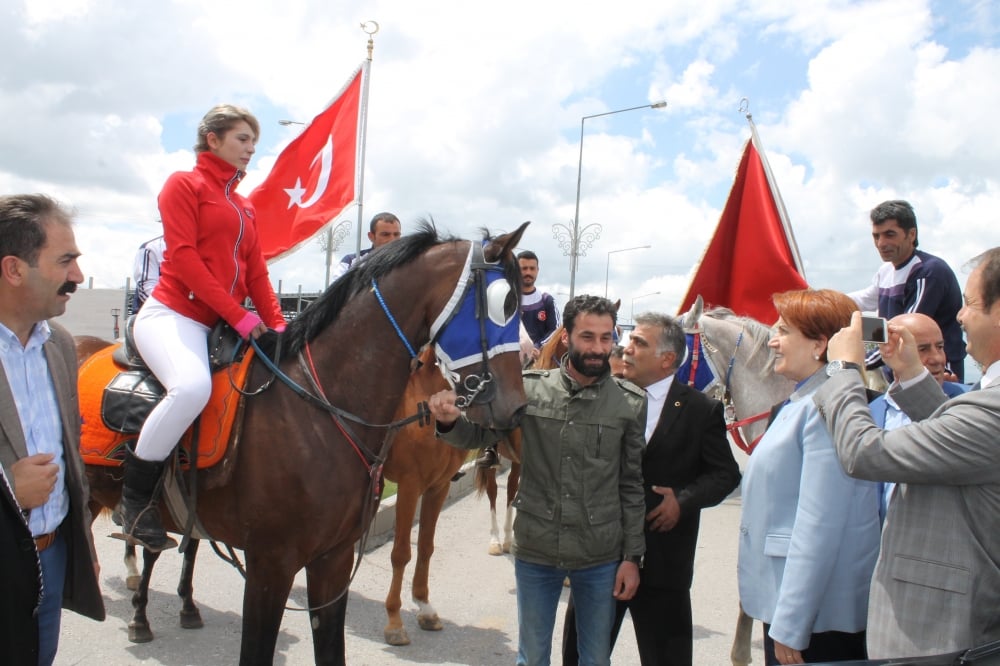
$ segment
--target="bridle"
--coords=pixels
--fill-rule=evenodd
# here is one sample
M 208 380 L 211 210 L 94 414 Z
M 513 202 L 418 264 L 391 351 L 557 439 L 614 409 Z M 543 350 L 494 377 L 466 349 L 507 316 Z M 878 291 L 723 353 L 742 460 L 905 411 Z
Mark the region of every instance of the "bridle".
M 732 398 L 731 379 L 737 356 L 746 332 L 746 317 L 741 320 L 741 329 L 723 375 L 716 366 L 709 354 L 704 355 L 704 359 L 713 377 L 701 390 L 707 394 L 723 402 L 726 422 L 726 429 L 736 445 L 748 454 L 752 452 L 764 434 L 762 434 L 748 444 L 742 433 L 742 428 L 770 417 L 770 410 L 736 421 L 736 409 Z M 696 388 L 696 375 L 702 355 L 699 350 L 702 346 L 711 354 L 719 354 L 719 349 L 710 342 L 703 328 L 698 324 L 695 328 L 685 329 L 685 333 L 693 336 L 691 355 L 691 366 L 687 383 Z M 724 377 L 723 382 L 719 382 L 720 375 Z

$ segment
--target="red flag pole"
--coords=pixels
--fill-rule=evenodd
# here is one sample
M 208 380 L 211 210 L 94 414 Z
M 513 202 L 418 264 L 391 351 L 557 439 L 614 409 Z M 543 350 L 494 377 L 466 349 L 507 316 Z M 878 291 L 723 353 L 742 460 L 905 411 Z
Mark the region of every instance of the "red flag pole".
M 760 159 L 767 178 L 767 182 L 776 206 L 798 273 L 805 279 L 806 278 L 802 261 L 786 208 L 780 193 L 776 188 L 776 182 L 756 127 L 749 109 L 749 99 L 744 97 L 740 104 L 740 110 L 744 112 L 752 133 L 751 139 Z
M 362 65 L 362 91 L 360 103 L 358 167 L 357 175 L 358 189 L 357 203 L 358 207 L 358 217 L 355 254 L 360 257 L 363 233 L 364 181 L 369 90 L 370 70 L 374 49 L 373 35 L 379 31 L 379 25 L 376 21 L 370 20 L 361 24 L 361 29 L 369 36 L 367 44 L 367 58 Z

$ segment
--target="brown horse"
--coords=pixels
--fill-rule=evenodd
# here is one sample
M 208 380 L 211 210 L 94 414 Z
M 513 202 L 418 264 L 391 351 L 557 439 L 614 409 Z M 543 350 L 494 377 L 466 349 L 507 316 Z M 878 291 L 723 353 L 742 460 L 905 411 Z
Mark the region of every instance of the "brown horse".
M 148 598 L 148 587 L 152 571 L 161 552 L 144 550 L 143 568 L 141 574 L 137 566 L 136 546 L 127 542 L 125 546 L 124 562 L 127 570 L 126 585 L 128 589 L 134 591 L 132 602 L 134 610 L 133 617 L 128 626 L 129 640 L 136 643 L 145 643 L 153 640 L 153 636 L 146 613 Z M 193 600 L 193 569 L 199 545 L 198 539 L 192 539 L 183 554 L 184 558 L 177 593 L 181 598 L 180 625 L 184 628 L 202 628 L 203 622 L 199 610 Z M 78 363 L 82 364 L 84 360 L 114 343 L 95 336 L 75 336 L 75 341 Z M 111 507 L 103 506 L 93 494 L 88 504 L 93 522 L 101 512 L 110 512 Z M 95 467 L 87 467 L 88 478 L 93 482 Z
M 520 450 L 520 430 L 515 430 L 498 444 L 498 453 L 512 462 L 507 478 L 506 505 L 503 537 L 501 541 L 496 506 L 498 493 L 497 472 L 496 468 L 476 468 L 475 486 L 479 494 L 486 493 L 489 501 L 491 518 L 489 555 L 509 554 L 513 535 L 513 511 L 511 507 L 518 489 L 521 466 L 519 454 Z M 568 349 L 563 339 L 564 327 L 560 325 L 549 337 L 539 350 L 539 357 L 530 365 L 531 369 L 552 369 L 558 367 L 559 362 Z
M 417 622 L 421 629 L 438 631 L 444 627 L 429 600 L 429 564 L 433 554 L 436 525 L 449 491 L 452 479 L 467 457 L 468 452 L 449 445 L 436 437 L 433 426 L 409 424 L 398 432 L 385 464 L 385 477 L 397 483 L 393 549 L 391 553 L 392 579 L 385 603 L 387 622 L 384 632 L 385 643 L 399 646 L 411 643 L 400 614 L 404 572 L 412 556 L 410 535 L 419 502 L 420 511 L 416 566 L 411 587 L 413 600 L 418 606 Z M 433 349 L 428 348 L 419 356 L 423 364 L 411 376 L 397 417 L 404 416 L 408 404 L 425 400 L 431 395 L 449 387 L 436 364 Z
M 271 664 L 283 612 L 296 573 L 304 566 L 316 664 L 345 664 L 344 625 L 355 543 L 363 538 L 375 509 L 379 474 L 389 450 L 388 424 L 403 397 L 414 349 L 434 339 L 447 358 L 460 358 L 461 350 L 444 350 L 445 344 L 462 346 L 474 338 L 474 362 L 450 367 L 469 418 L 490 428 L 513 428 L 525 404 L 518 354 L 503 345 L 516 314 L 517 266 L 512 253 L 526 226 L 485 243 L 440 239 L 426 223 L 417 232 L 387 245 L 340 279 L 294 321 L 280 337 L 281 361 L 276 370 L 257 362 L 249 373 L 247 387 L 271 387 L 246 399 L 241 422 L 222 463 L 199 474 L 197 518 L 214 539 L 244 551 L 246 567 L 240 664 Z M 115 506 L 121 491 L 120 471 L 112 467 L 90 467 L 91 494 L 105 506 Z M 485 287 L 499 278 L 507 281 L 507 294 Z

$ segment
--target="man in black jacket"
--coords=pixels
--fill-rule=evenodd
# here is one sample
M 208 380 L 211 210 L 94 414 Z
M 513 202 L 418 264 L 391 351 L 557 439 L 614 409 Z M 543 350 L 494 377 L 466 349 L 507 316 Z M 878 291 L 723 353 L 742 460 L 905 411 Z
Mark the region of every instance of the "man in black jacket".
M 40 599 L 40 566 L 31 531 L 0 466 L 0 514 L 3 526 L 0 530 L 0 566 L 3 572 L 0 585 L 0 643 L 3 647 L 5 663 L 18 664 L 36 664 L 38 659 L 38 625 L 36 612 Z
M 684 358 L 687 343 L 679 322 L 665 315 L 646 313 L 637 316 L 625 350 L 625 379 L 646 389 L 648 405 L 643 473 L 646 496 L 646 551 L 637 594 L 629 601 L 618 603 L 612 646 L 627 608 L 631 613 L 642 666 L 663 665 L 691 666 L 693 628 L 690 594 L 701 509 L 719 504 L 740 482 L 740 473 L 727 441 L 723 405 L 673 377 Z M 577 664 L 575 625 L 571 600 L 564 628 L 564 664 Z

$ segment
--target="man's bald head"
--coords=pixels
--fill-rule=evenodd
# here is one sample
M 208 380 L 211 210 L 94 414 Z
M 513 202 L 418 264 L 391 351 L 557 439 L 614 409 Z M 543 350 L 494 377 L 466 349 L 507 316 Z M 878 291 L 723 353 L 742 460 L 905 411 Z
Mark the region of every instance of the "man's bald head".
M 890 323 L 904 327 L 912 333 L 916 342 L 918 354 L 922 364 L 927 368 L 940 385 L 945 379 L 946 356 L 945 356 L 943 335 L 940 328 L 933 318 L 921 313 L 905 313 L 891 318 Z

